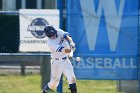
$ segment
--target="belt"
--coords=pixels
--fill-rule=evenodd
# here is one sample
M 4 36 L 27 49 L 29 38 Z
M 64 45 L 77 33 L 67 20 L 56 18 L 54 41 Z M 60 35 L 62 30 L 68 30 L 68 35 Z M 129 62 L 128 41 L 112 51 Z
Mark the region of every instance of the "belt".
M 58 60 L 66 60 L 67 58 L 68 57 L 64 57 L 62 58 L 53 58 L 51 59 Z

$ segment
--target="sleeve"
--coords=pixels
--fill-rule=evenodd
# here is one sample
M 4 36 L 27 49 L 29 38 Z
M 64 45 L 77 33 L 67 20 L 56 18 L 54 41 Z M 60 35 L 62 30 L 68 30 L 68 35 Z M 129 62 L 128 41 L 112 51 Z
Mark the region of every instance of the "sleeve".
M 59 33 L 62 37 L 66 39 L 67 34 L 69 36 L 71 35 L 67 32 L 63 32 L 65 31 L 59 29 Z
M 63 35 L 63 36 L 66 40 L 66 36 L 70 36 L 71 37 L 68 32 L 65 32 Z

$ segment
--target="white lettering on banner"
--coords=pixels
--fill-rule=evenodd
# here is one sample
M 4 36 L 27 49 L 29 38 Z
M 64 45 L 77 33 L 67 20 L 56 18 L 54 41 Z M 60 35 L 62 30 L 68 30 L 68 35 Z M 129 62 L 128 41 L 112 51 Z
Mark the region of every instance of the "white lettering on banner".
M 120 59 L 116 58 L 114 62 L 113 68 L 120 68 L 121 66 Z
M 76 64 L 77 63 L 73 62 L 72 61 L 74 68 L 83 69 L 83 68 L 86 69 L 91 69 L 96 68 L 100 69 L 105 68 L 110 69 L 114 69 L 118 68 L 123 69 L 130 69 L 131 68 L 132 69 L 137 68 L 137 63 L 136 65 L 135 61 L 136 63 L 135 58 L 113 58 L 115 59 L 109 58 L 87 58 L 85 59 L 81 58 L 81 61 Z M 75 60 L 76 59 L 72 60 L 75 61 Z
M 43 33 L 45 26 L 28 26 L 28 29 L 31 31 L 42 31 Z
M 112 62 L 111 64 L 112 60 L 113 59 L 107 58 L 105 58 L 104 61 L 104 67 L 107 68 L 112 68 Z
M 23 44 L 36 44 L 34 43 L 43 44 L 47 44 L 47 40 L 20 40 L 20 43 Z
M 102 63 L 102 60 L 104 59 L 101 58 L 96 58 L 95 61 L 95 67 L 98 68 L 102 68 L 102 64 L 101 66 Z
M 96 12 L 95 7 L 94 0 L 80 0 L 83 16 L 84 23 L 86 31 L 87 38 L 88 42 L 89 50 L 94 51 L 95 49 L 96 41 L 99 28 L 100 20 L 102 13 L 103 10 L 104 12 L 105 20 L 106 24 L 108 37 L 110 46 L 110 50 L 113 51 L 117 50 L 116 49 L 118 38 L 120 30 L 121 20 L 122 22 L 122 17 L 125 1 L 126 0 L 120 0 L 120 3 L 118 13 L 117 12 L 115 0 L 99 0 L 98 4 L 97 13 Z

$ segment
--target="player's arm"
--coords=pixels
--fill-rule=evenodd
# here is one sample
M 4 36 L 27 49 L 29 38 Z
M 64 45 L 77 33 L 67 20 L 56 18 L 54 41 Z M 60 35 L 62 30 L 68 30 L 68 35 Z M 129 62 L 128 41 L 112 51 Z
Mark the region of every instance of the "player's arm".
M 75 44 L 72 39 L 68 32 L 64 32 L 63 30 L 59 30 L 59 34 L 62 35 L 63 39 L 64 37 L 69 44 L 70 45 L 70 49 L 69 47 L 63 47 L 62 45 L 63 48 L 60 49 L 60 52 L 66 53 L 70 53 L 71 51 L 71 50 L 75 50 Z M 73 46 L 73 49 L 72 48 Z
M 73 50 L 74 52 L 75 48 L 75 43 L 74 43 L 72 38 L 71 37 L 68 33 L 65 33 L 64 36 L 65 40 L 66 39 L 70 46 L 71 50 Z
M 50 50 L 53 52 L 57 52 L 70 53 L 71 51 L 71 49 L 66 47 L 60 46 L 62 45 L 56 45 L 58 46 L 54 45 L 50 47 Z
M 72 43 L 75 47 L 75 45 L 72 39 L 68 34 L 66 37 L 67 42 L 69 42 L 70 46 Z
M 67 47 L 64 47 L 60 45 L 59 46 L 56 50 L 56 52 L 57 52 L 70 53 L 71 51 L 71 49 Z
M 66 33 L 65 32 L 64 37 L 70 45 L 70 49 L 69 47 L 63 47 L 61 51 L 64 53 L 70 53 L 72 49 L 74 52 L 75 48 L 75 44 L 72 39 L 71 36 L 70 37 L 68 33 Z

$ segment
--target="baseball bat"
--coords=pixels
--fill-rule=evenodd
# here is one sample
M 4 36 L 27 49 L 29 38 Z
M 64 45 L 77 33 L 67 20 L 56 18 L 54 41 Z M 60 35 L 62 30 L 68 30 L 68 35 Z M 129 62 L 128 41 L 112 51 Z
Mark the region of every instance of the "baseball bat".
M 74 51 L 72 49 L 69 55 L 69 57 L 73 57 L 73 53 Z

